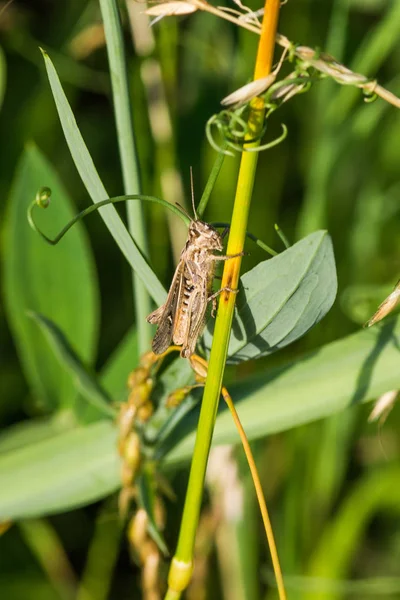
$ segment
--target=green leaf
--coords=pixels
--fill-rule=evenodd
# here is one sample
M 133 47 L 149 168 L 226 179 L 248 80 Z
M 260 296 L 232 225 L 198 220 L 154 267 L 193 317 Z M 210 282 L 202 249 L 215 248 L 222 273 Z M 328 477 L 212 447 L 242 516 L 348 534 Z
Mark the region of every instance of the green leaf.
M 308 236 L 280 254 L 259 264 L 241 277 L 241 283 L 238 295 L 228 352 L 228 363 L 236 363 L 270 354 L 298 339 L 323 318 L 333 304 L 337 290 L 337 282 L 335 265 L 331 240 L 326 231 L 319 231 Z M 205 341 L 207 347 L 211 346 L 211 336 L 206 332 Z
M 58 436 L 66 431 L 76 427 L 76 421 L 69 411 L 65 413 L 58 413 L 54 416 L 48 417 L 44 417 L 22 421 L 8 428 L 1 431 L 0 438 L 0 453 L 9 452 L 18 448 L 39 442 L 52 437 Z
M 389 319 L 383 327 L 364 330 L 299 357 L 293 362 L 268 370 L 228 388 L 235 403 L 243 426 L 249 439 L 255 439 L 335 414 L 354 405 L 374 399 L 386 391 L 400 387 L 400 372 L 398 368 L 400 339 L 400 319 Z M 183 426 L 171 436 L 170 444 L 173 449 L 165 458 L 168 464 L 187 460 L 191 456 L 195 438 L 196 413 L 186 425 L 186 435 Z M 239 440 L 229 410 L 221 410 L 217 418 L 213 444 L 231 444 Z
M 97 380 L 96 374 L 85 367 L 77 354 L 72 348 L 64 335 L 61 331 L 52 321 L 37 313 L 31 312 L 30 315 L 38 324 L 44 333 L 60 363 L 67 371 L 71 376 L 77 390 L 81 392 L 82 396 L 104 416 L 115 417 L 115 411 L 111 405 L 111 400 Z
M 0 479 L 2 483 L 2 490 L 0 504 L 0 521 L 9 519 L 13 520 L 68 510 L 74 507 L 93 502 L 115 491 L 119 485 L 120 476 L 119 472 L 120 462 L 116 449 L 117 439 L 117 430 L 110 420 L 103 420 L 85 427 L 76 428 L 54 437 L 21 447 L 0 456 Z
M 335 414 L 347 408 L 372 399 L 389 390 L 400 388 L 400 372 L 398 368 L 400 337 L 400 318 L 388 320 L 384 326 L 361 331 L 301 357 L 296 361 L 245 380 L 229 389 L 236 404 L 241 421 L 250 440 Z M 94 501 L 116 490 L 119 485 L 119 458 L 117 452 L 117 429 L 110 420 L 104 420 L 9 452 L 0 456 L 0 479 L 2 486 L 0 497 L 0 520 L 37 516 L 68 510 Z M 166 467 L 188 461 L 192 455 L 198 411 L 191 412 L 167 440 L 171 451 L 164 456 L 163 463 Z M 238 435 L 229 413 L 222 405 L 216 424 L 213 444 L 226 444 L 239 443 Z M 8 444 L 12 442 L 10 434 Z
M 4 267 L 6 308 L 25 375 L 38 401 L 48 410 L 72 405 L 76 394 L 69 376 L 59 364 L 51 349 L 38 330 L 38 325 L 27 316 L 28 310 L 44 313 L 62 329 L 71 332 L 71 345 L 88 364 L 94 359 L 98 320 L 98 290 L 92 254 L 82 225 L 78 225 L 68 238 L 64 240 L 56 247 L 48 247 L 29 226 L 26 215 L 28 207 L 40 187 L 46 185 L 52 188 L 57 207 L 53 215 L 52 227 L 57 230 L 72 217 L 74 212 L 70 201 L 55 172 L 37 148 L 31 145 L 25 151 L 17 169 L 9 204 L 5 233 L 5 262 Z M 43 215 L 39 214 L 39 224 Z
M 87 147 L 83 139 L 70 106 L 64 92 L 53 64 L 47 53 L 42 50 L 48 77 L 56 106 L 65 137 L 77 170 L 93 202 L 97 203 L 108 198 L 108 194 L 98 174 Z M 157 304 L 162 304 L 165 300 L 166 292 L 133 240 L 114 207 L 108 206 L 98 210 L 100 214 L 122 252 Z

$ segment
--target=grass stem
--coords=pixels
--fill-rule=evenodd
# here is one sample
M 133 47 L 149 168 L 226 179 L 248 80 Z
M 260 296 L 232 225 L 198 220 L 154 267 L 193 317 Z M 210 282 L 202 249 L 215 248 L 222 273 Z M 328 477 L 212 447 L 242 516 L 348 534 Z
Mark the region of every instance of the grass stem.
M 216 321 L 207 377 L 200 415 L 187 492 L 176 554 L 171 565 L 168 582 L 169 588 L 165 600 L 178 599 L 190 580 L 193 563 L 194 541 L 199 519 L 207 463 L 222 385 L 236 295 L 228 292 L 221 294 Z M 227 255 L 241 253 L 243 249 L 258 157 L 258 152 L 244 152 L 242 155 L 227 251 Z M 280 0 L 268 0 L 263 21 L 254 75 L 255 80 L 271 73 L 277 24 L 280 5 Z M 249 119 L 249 139 L 257 138 L 262 129 L 264 118 L 264 104 L 262 99 L 257 98 L 252 101 Z M 241 262 L 239 257 L 225 262 L 221 287 L 237 288 Z M 253 142 L 247 147 L 256 147 L 260 142 Z
M 116 0 L 99 0 L 104 24 L 111 78 L 113 98 L 125 194 L 140 194 L 141 188 L 132 119 L 132 114 L 122 31 L 118 8 Z M 149 349 L 151 338 L 151 330 L 145 318 L 151 311 L 150 298 L 144 286 L 133 272 L 133 282 L 139 351 L 140 355 Z M 143 212 L 143 208 L 140 203 L 130 203 L 127 205 L 128 223 L 130 232 L 143 254 L 147 255 L 147 243 Z

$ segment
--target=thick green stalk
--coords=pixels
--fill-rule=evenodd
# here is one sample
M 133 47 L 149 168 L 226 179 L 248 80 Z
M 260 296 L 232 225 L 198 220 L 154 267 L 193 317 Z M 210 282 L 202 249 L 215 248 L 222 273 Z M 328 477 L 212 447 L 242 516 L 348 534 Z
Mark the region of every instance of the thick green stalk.
M 168 582 L 169 587 L 165 600 L 178 600 L 190 581 L 193 563 L 194 541 L 198 523 L 204 484 L 205 474 L 222 384 L 235 302 L 235 294 L 229 293 L 221 294 L 216 321 L 207 377 L 200 415 L 194 451 L 177 550 L 171 565 Z M 227 251 L 228 255 L 242 252 L 246 233 L 248 217 L 258 157 L 258 152 L 244 152 L 242 155 Z M 280 4 L 280 0 L 267 0 L 255 68 L 254 80 L 263 77 L 270 72 L 272 63 L 276 30 Z M 250 138 L 256 139 L 262 128 L 264 117 L 263 101 L 257 98 L 253 102 L 249 120 Z M 225 262 L 221 287 L 237 288 L 241 261 L 240 257 Z M 255 148 L 260 142 L 247 145 Z
M 110 70 L 115 114 L 125 194 L 140 194 L 141 190 L 138 163 L 134 137 L 130 99 L 121 23 L 116 0 L 99 0 L 104 24 Z M 133 278 L 136 318 L 138 334 L 139 352 L 143 353 L 150 347 L 151 331 L 146 321 L 146 317 L 151 310 L 150 298 L 145 288 L 134 272 Z M 132 236 L 144 254 L 147 255 L 147 243 L 143 213 L 143 209 L 140 203 L 129 203 L 127 209 L 129 230 Z

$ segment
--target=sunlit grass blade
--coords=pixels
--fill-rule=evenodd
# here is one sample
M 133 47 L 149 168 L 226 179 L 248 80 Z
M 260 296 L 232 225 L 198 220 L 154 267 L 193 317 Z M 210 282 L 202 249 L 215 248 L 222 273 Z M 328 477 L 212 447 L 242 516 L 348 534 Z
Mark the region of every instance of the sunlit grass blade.
M 400 373 L 398 368 L 398 346 L 400 342 L 400 319 L 390 319 L 383 327 L 364 330 L 305 355 L 295 362 L 273 368 L 230 387 L 230 392 L 249 440 L 255 439 L 338 413 L 345 409 L 373 399 L 388 390 L 400 387 Z M 0 479 L 3 485 L 0 497 L 0 520 L 37 516 L 68 510 L 80 505 L 87 504 L 115 491 L 120 486 L 119 459 L 117 452 L 117 430 L 112 420 L 106 419 L 100 422 L 65 432 L 45 440 L 35 439 L 34 443 L 23 446 L 21 429 L 17 431 L 19 448 L 0 455 Z M 198 412 L 193 410 L 171 434 L 159 449 L 160 453 L 164 450 L 163 465 L 168 468 L 188 461 L 192 456 Z M 230 444 L 238 442 L 238 435 L 229 411 L 222 409 L 217 418 L 213 444 Z M 12 447 L 12 429 L 8 435 L 8 446 Z
M 397 369 L 398 359 L 397 345 L 400 338 L 400 319 L 388 319 L 384 326 L 364 330 L 299 357 L 293 362 L 269 369 L 230 387 L 231 394 L 247 436 L 251 440 L 330 416 L 354 405 L 374 399 L 386 390 L 399 388 L 400 376 Z M 170 450 L 165 458 L 165 463 L 178 463 L 191 457 L 195 436 L 194 423 L 197 416 L 193 415 L 182 439 L 183 423 L 178 432 L 174 431 L 168 441 Z M 213 440 L 214 444 L 232 443 L 235 438 L 235 427 L 228 411 L 221 411 L 217 418 Z
M 98 174 L 86 145 L 83 139 L 70 106 L 64 92 L 53 64 L 47 53 L 42 50 L 48 77 L 65 137 L 77 169 L 84 184 L 93 202 L 97 203 L 108 198 L 109 196 Z M 113 206 L 108 206 L 100 209 L 100 214 L 118 245 L 132 267 L 141 279 L 149 293 L 157 304 L 162 303 L 165 299 L 166 293 L 163 287 L 139 250 Z

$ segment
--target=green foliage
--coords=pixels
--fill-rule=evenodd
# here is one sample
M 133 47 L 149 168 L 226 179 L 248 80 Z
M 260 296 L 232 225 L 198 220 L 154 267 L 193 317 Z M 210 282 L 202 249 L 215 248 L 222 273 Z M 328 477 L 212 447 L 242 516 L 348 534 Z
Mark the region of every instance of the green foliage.
M 72 407 L 77 392 L 39 331 L 38 325 L 29 318 L 28 311 L 43 312 L 62 329 L 70 332 L 70 342 L 75 351 L 90 364 L 94 358 L 97 339 L 98 311 L 97 283 L 92 255 L 82 226 L 78 226 L 57 248 L 49 249 L 29 227 L 26 218 L 27 208 L 38 190 L 44 182 L 52 188 L 57 201 L 58 210 L 54 216 L 53 226 L 57 229 L 73 216 L 73 209 L 66 193 L 56 174 L 37 148 L 31 145 L 26 150 L 18 166 L 11 194 L 6 228 L 5 281 L 5 297 L 9 321 L 13 331 L 26 378 L 31 386 L 36 401 L 41 407 L 51 410 Z
M 110 405 L 110 399 L 95 378 L 82 363 L 80 359 L 71 347 L 65 337 L 57 326 L 48 319 L 37 313 L 30 313 L 30 315 L 40 327 L 46 336 L 55 354 L 62 364 L 71 375 L 76 389 L 80 391 L 84 399 L 97 409 L 100 415 L 115 416 L 115 412 Z
M 241 277 L 228 353 L 228 363 L 237 363 L 254 358 L 265 356 L 295 341 L 321 320 L 330 309 L 335 299 L 337 288 L 336 272 L 332 246 L 329 236 L 324 232 L 315 232 L 277 256 L 262 262 Z M 211 343 L 212 330 L 206 339 L 207 346 Z
M 76 121 L 63 90 L 56 71 L 48 55 L 43 52 L 46 67 L 51 87 L 65 137 L 80 176 L 93 202 L 99 202 L 107 199 L 108 195 L 94 165 L 93 161 L 77 126 Z M 100 209 L 100 213 L 111 233 L 121 250 L 156 302 L 162 302 L 165 295 L 163 288 L 141 254 L 113 206 L 108 206 Z
M 383 327 L 360 332 L 302 357 L 294 363 L 270 369 L 256 377 L 250 377 L 235 385 L 230 386 L 230 392 L 237 405 L 242 423 L 250 440 L 329 416 L 378 396 L 386 390 L 400 386 L 400 374 L 396 368 L 400 338 L 400 320 L 392 320 Z M 118 486 L 118 458 L 116 446 L 116 426 L 111 420 L 103 421 L 60 433 L 42 441 L 35 436 L 33 443 L 24 442 L 20 427 L 15 434 L 21 447 L 0 455 L 0 477 L 7 482 L 7 491 L 0 499 L 0 519 L 36 516 L 70 509 L 112 493 Z M 155 426 L 161 434 L 155 449 L 157 455 L 163 457 L 164 466 L 174 466 L 188 461 L 192 455 L 198 414 L 191 412 L 183 419 L 186 409 L 181 412 L 179 427 L 169 425 L 163 408 L 164 420 L 156 413 L 149 425 L 149 435 L 157 441 L 157 436 L 152 431 Z M 237 433 L 229 413 L 222 408 L 217 418 L 214 444 L 233 444 L 237 442 Z M 169 375 L 163 380 L 164 398 L 172 390 L 185 384 L 189 375 L 178 367 L 182 361 L 177 358 Z M 6 448 L 14 445 L 9 433 Z M 26 430 L 32 440 L 32 425 Z M 39 423 L 41 435 L 43 431 L 43 424 Z M 37 473 L 44 473 L 46 477 L 39 477 Z
M 38 439 L 33 443 L 25 443 L 20 447 L 4 453 L 0 458 L 0 475 L 4 488 L 0 511 L 2 520 L 17 519 L 64 511 L 99 499 L 117 489 L 119 485 L 119 459 L 116 451 L 117 431 L 107 419 L 84 427 L 75 428 L 55 434 L 53 428 L 47 439 Z M 44 425 L 40 424 L 42 434 Z
M 230 349 L 231 364 L 225 379 L 249 438 L 258 441 L 256 454 L 268 498 L 290 600 L 358 600 L 382 597 L 395 600 L 399 594 L 398 465 L 399 410 L 397 404 L 383 427 L 367 424 L 368 408 L 361 405 L 399 386 L 400 325 L 396 318 L 379 327 L 354 332 L 368 319 L 398 279 L 399 119 L 395 109 L 380 100 L 365 106 L 360 90 L 320 80 L 312 91 L 283 104 L 278 113 L 270 115 L 266 140 L 278 138 L 281 118 L 289 127 L 286 141 L 261 156 L 248 229 L 274 247 L 276 221 L 291 239 L 301 240 L 269 261 L 257 246 L 245 260 Z M 157 304 L 166 298 L 155 271 L 167 286 L 173 271 L 167 230 L 160 207 L 145 205 L 151 265 L 140 253 L 114 207 L 100 209 L 112 237 L 96 218 L 87 220 L 100 282 L 102 318 L 99 323 L 97 275 L 84 227 L 80 223 L 54 248 L 47 246 L 28 226 L 25 211 L 42 185 L 52 189 L 53 204 L 47 212 L 35 210 L 40 228 L 52 237 L 87 204 L 123 193 L 104 51 L 93 47 L 76 54 L 76 33 L 97 21 L 96 5 L 83 9 L 75 0 L 45 16 L 29 5 L 27 20 L 16 2 L 1 13 L 0 94 L 4 148 L 0 169 L 1 208 L 4 303 L 0 301 L 1 352 L 0 521 L 69 513 L 32 523 L 31 536 L 14 528 L 0 537 L 0 596 L 41 600 L 76 597 L 76 582 L 59 569 L 56 582 L 39 550 L 55 533 L 75 562 L 90 553 L 79 590 L 85 600 L 85 582 L 102 575 L 94 598 L 119 597 L 128 589 L 138 598 L 139 572 L 127 576 L 124 559 L 112 578 L 121 531 L 117 522 L 115 496 L 100 510 L 86 506 L 119 490 L 121 462 L 117 450 L 118 433 L 113 414 L 127 397 L 126 379 L 139 360 L 138 333 L 127 264 L 112 246 L 113 237 Z M 152 59 L 159 60 L 168 104 L 159 104 L 158 86 L 146 88 L 146 51 L 130 48 L 127 27 L 125 38 L 129 84 L 133 92 L 133 117 L 144 192 L 159 196 L 172 167 L 179 164 L 188 197 L 189 166 L 193 166 L 197 199 L 216 159 L 205 139 L 205 124 L 226 94 L 247 82 L 254 59 L 255 36 L 203 13 L 179 21 L 166 18 L 150 30 L 157 37 Z M 331 52 L 340 62 L 398 94 L 400 61 L 397 47 L 400 24 L 398 3 L 305 0 L 282 7 L 279 31 L 298 43 Z M 146 454 L 173 483 L 178 502 L 168 504 L 167 528 L 163 535 L 170 549 L 174 543 L 184 489 L 177 472 L 187 466 L 192 455 L 201 389 L 193 391 L 175 411 L 165 406 L 169 393 L 194 381 L 188 362 L 178 358 L 161 366 L 153 392 L 156 411 L 144 429 Z M 234 533 L 239 550 L 237 576 L 268 600 L 275 597 L 264 554 L 253 547 L 260 539 L 259 522 L 247 517 Z M 206 221 L 229 220 L 237 173 L 237 159 L 225 158 L 207 206 Z M 226 408 L 219 406 L 214 444 L 237 444 L 238 437 Z M 48 44 L 45 66 L 72 162 L 54 109 L 37 46 Z M 174 132 L 168 140 L 169 120 L 158 134 L 148 117 L 171 114 Z M 210 562 L 208 587 L 218 594 L 222 577 Z M 146 501 L 150 514 L 153 474 L 150 468 Z M 330 308 L 337 290 L 332 245 L 338 274 L 338 301 Z M 59 562 L 55 544 L 48 565 Z M 252 503 L 251 490 L 246 486 L 246 503 Z M 153 536 L 162 544 L 153 518 Z M 322 323 L 308 331 L 324 315 Z

